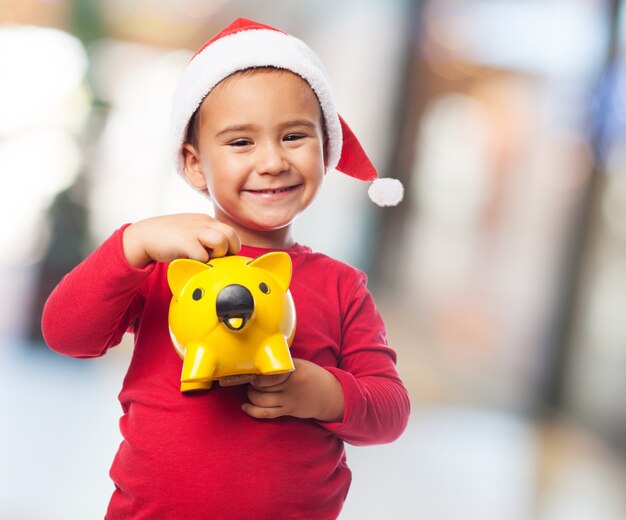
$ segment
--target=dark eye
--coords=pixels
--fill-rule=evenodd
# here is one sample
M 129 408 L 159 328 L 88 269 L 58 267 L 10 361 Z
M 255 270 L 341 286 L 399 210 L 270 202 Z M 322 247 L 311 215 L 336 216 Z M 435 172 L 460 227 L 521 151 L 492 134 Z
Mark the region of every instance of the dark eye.
M 237 139 L 229 143 L 230 146 L 235 147 L 243 147 L 247 146 L 251 144 L 251 141 L 247 139 Z
M 270 292 L 270 288 L 263 282 L 259 284 L 259 289 L 265 294 L 269 294 Z
M 192 296 L 193 300 L 197 301 L 201 299 L 202 298 L 204 294 L 204 290 L 200 288 L 196 288 L 193 293 Z

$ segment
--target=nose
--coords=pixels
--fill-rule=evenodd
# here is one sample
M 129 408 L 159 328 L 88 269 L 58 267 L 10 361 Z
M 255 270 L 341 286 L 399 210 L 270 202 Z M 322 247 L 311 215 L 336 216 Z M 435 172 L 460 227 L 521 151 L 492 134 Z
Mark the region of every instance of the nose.
M 219 320 L 225 324 L 230 330 L 237 331 L 242 329 L 247 323 L 252 315 L 254 308 L 254 301 L 251 292 L 244 286 L 237 284 L 232 284 L 223 288 L 218 294 L 216 301 L 216 312 Z
M 266 143 L 259 149 L 257 166 L 259 174 L 264 174 L 277 175 L 283 172 L 288 168 L 288 164 L 282 150 L 279 145 L 272 143 Z

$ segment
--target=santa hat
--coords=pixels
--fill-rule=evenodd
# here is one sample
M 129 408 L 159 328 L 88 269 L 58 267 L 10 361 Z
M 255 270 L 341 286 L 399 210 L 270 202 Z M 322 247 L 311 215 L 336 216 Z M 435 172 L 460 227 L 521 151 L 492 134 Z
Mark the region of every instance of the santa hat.
M 318 57 L 304 42 L 282 31 L 247 19 L 239 18 L 206 43 L 195 53 L 183 72 L 175 92 L 172 113 L 172 145 L 177 171 L 184 176 L 184 163 L 182 151 L 190 119 L 205 97 L 219 82 L 238 71 L 258 67 L 274 67 L 289 70 L 307 81 L 318 98 L 325 122 L 328 139 L 328 166 L 357 179 L 372 182 L 368 192 L 371 199 L 380 206 L 392 206 L 399 203 L 403 196 L 403 185 L 396 179 L 379 179 L 377 172 L 355 135 L 336 110 L 328 75 Z

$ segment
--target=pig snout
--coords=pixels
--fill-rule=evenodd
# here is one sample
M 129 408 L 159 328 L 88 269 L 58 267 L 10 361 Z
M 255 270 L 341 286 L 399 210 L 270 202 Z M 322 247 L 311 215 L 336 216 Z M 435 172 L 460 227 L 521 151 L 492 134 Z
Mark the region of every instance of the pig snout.
M 216 300 L 216 311 L 219 321 L 223 322 L 231 331 L 238 331 L 244 328 L 252 315 L 254 308 L 254 301 L 251 292 L 244 286 L 237 284 L 231 284 L 220 290 Z

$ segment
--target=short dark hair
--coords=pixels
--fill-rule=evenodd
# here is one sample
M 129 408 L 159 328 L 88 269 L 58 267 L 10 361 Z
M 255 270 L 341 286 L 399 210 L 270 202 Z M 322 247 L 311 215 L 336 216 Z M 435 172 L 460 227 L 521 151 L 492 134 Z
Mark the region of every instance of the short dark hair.
M 187 129 L 185 142 L 191 144 L 194 148 L 198 149 L 199 135 L 198 136 L 199 128 L 199 124 L 198 122 L 201 103 L 198 107 L 194 112 L 189 121 Z

